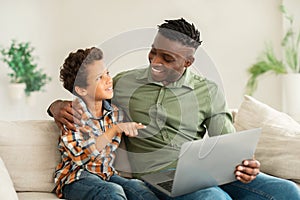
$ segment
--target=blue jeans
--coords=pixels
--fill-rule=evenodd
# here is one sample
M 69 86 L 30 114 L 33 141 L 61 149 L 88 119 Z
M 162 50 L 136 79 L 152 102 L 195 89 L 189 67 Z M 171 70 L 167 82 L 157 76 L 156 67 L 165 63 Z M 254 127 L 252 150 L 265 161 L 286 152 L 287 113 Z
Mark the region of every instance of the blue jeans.
M 195 200 L 199 199 L 204 200 L 229 200 L 233 199 L 242 200 L 300 200 L 300 191 L 296 184 L 290 181 L 274 177 L 261 173 L 251 183 L 245 184 L 239 181 L 237 181 L 217 187 L 212 187 L 204 189 L 191 193 L 173 198 L 170 197 L 162 193 L 153 187 L 147 184 L 147 185 L 156 195 L 159 199 L 168 200 Z
M 106 181 L 96 175 L 86 171 L 83 171 L 80 176 L 80 179 L 70 184 L 65 185 L 62 189 L 63 197 L 69 200 L 98 200 L 107 199 L 116 200 L 120 199 L 125 200 L 123 199 L 142 200 L 156 200 L 158 199 L 154 194 L 142 181 L 135 179 L 128 179 L 121 177 L 117 175 L 113 175 L 110 180 Z

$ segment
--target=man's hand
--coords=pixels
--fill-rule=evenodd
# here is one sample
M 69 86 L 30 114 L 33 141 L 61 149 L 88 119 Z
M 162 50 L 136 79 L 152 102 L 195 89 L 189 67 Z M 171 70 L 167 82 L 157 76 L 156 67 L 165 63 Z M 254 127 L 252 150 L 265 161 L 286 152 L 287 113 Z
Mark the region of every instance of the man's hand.
M 244 160 L 241 165 L 239 165 L 237 166 L 235 171 L 236 179 L 244 183 L 249 183 L 256 178 L 260 171 L 260 162 L 254 159 L 250 159 L 252 160 Z
M 79 125 L 81 125 L 80 119 L 81 119 L 82 110 L 77 101 L 71 102 L 73 101 L 67 101 L 57 100 L 51 104 L 49 109 L 52 114 L 57 125 L 61 130 L 65 130 L 64 129 L 63 125 L 65 125 L 68 129 L 76 131 L 76 127 L 74 126 L 74 122 Z

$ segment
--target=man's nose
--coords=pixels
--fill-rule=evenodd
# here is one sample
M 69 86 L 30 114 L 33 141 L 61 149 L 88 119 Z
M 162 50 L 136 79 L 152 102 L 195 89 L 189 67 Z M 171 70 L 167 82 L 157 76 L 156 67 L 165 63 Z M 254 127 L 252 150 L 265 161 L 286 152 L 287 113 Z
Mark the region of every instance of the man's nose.
M 152 64 L 158 65 L 163 63 L 162 60 L 163 59 L 159 56 L 155 55 L 155 57 L 154 55 L 151 61 L 151 65 Z

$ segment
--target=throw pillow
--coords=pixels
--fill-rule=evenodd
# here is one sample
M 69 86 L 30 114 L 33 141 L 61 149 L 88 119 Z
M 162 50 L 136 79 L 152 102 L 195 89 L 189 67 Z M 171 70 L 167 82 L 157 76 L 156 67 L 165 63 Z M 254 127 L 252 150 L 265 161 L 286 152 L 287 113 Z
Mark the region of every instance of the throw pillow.
M 0 195 L 1 199 L 18 200 L 18 197 L 13 185 L 12 181 L 8 172 L 5 166 L 3 161 L 2 160 L 0 156 Z
M 299 149 L 300 141 L 300 124 L 298 123 L 288 115 L 282 112 L 280 112 L 250 96 L 245 96 L 236 116 L 234 125 L 237 131 L 255 128 L 262 127 L 262 132 L 255 154 L 255 158 L 261 162 L 261 171 L 275 176 L 300 182 L 300 147 Z
M 57 149 L 58 139 L 60 133 L 54 121 L 50 120 L 28 120 L 26 121 L 0 121 L 0 145 L 0 155 L 5 163 L 7 168 L 9 171 L 16 190 L 17 192 L 24 191 L 28 191 L 51 192 L 54 188 L 54 182 L 53 175 L 56 166 L 60 160 L 60 155 Z

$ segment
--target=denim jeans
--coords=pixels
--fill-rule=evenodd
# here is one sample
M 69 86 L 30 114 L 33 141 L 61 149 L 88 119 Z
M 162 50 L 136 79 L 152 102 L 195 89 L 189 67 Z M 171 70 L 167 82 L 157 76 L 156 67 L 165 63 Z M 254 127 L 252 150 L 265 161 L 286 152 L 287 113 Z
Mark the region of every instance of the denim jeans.
M 300 191 L 296 184 L 290 181 L 274 177 L 261 173 L 251 183 L 245 184 L 239 181 L 237 181 L 217 187 L 212 187 L 204 189 L 191 193 L 173 198 L 167 196 L 148 184 L 147 185 L 156 195 L 159 199 L 168 200 L 195 200 L 199 199 L 204 200 L 229 200 L 233 199 L 242 200 L 300 200 Z
M 64 198 L 71 200 L 98 200 L 107 199 L 116 200 L 120 199 L 125 200 L 123 199 L 142 200 L 156 200 L 158 199 L 154 194 L 142 181 L 135 179 L 128 179 L 121 177 L 117 175 L 113 175 L 110 180 L 106 181 L 94 174 L 90 173 L 86 171 L 83 171 L 80 176 L 80 179 L 70 184 L 65 185 L 62 190 Z

